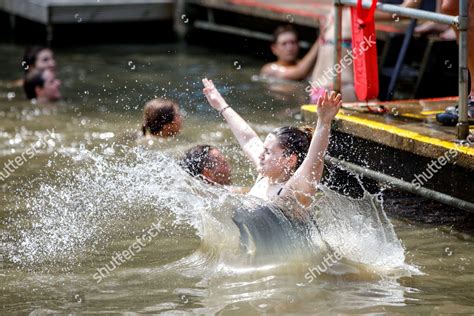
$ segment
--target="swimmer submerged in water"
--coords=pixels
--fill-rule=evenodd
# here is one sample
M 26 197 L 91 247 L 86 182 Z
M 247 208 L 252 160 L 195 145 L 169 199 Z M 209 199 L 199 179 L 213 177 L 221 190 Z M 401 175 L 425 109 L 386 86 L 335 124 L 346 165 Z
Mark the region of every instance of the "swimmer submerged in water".
M 280 128 L 269 134 L 263 142 L 242 117 L 233 110 L 226 102 L 209 79 L 203 79 L 204 87 L 203 91 L 210 105 L 224 117 L 243 150 L 258 172 L 258 178 L 248 194 L 268 201 L 278 197 L 297 202 L 306 209 L 310 205 L 317 190 L 316 185 L 321 180 L 324 164 L 324 156 L 328 146 L 331 123 L 341 106 L 341 95 L 334 92 L 328 93 L 327 91 L 318 99 L 317 106 L 318 121 L 313 136 L 309 131 L 293 127 L 286 127 Z

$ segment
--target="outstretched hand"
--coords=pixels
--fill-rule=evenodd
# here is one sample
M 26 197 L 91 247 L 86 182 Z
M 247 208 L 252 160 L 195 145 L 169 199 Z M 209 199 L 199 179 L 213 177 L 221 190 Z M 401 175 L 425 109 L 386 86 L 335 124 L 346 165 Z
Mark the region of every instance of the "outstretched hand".
M 203 78 L 202 81 L 204 85 L 204 87 L 203 92 L 207 99 L 210 105 L 215 109 L 219 111 L 220 111 L 225 107 L 228 105 L 219 92 L 215 87 L 212 81 L 213 80 L 208 80 L 207 78 Z
M 322 96 L 319 97 L 317 103 L 317 110 L 318 120 L 326 123 L 331 122 L 338 112 L 342 104 L 342 98 L 341 94 L 334 92 L 336 91 L 329 92 L 325 90 Z

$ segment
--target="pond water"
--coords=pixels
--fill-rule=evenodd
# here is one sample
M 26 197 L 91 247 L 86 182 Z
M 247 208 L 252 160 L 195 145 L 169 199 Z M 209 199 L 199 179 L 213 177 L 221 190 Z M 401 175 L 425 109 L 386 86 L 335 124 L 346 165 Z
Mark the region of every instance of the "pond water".
M 174 44 L 150 46 L 98 46 L 61 49 L 56 51 L 64 101 L 56 105 L 40 106 L 25 100 L 21 89 L 9 85 L 20 76 L 23 47 L 0 45 L 3 65 L 0 69 L 0 168 L 33 147 L 36 153 L 0 182 L 0 256 L 0 304 L 2 313 L 20 312 L 33 314 L 50 313 L 217 313 L 221 314 L 340 313 L 474 313 L 474 249 L 472 236 L 445 225 L 421 223 L 388 216 L 380 205 L 391 206 L 389 196 L 367 194 L 359 201 L 339 195 L 323 187 L 324 196 L 314 210 L 318 225 L 307 235 L 312 247 L 293 253 L 275 254 L 262 260 L 240 252 L 238 231 L 231 219 L 236 208 L 255 208 L 259 201 L 204 184 L 186 175 L 176 164 L 176 159 L 188 148 L 196 144 L 208 143 L 218 146 L 229 159 L 233 167 L 233 184 L 250 187 L 255 175 L 223 121 L 207 104 L 202 94 L 201 77 L 212 78 L 230 104 L 247 119 L 262 137 L 279 125 L 299 124 L 298 117 L 287 114 L 306 101 L 303 85 L 269 87 L 266 83 L 251 80 L 262 62 L 245 56 Z M 185 116 L 184 131 L 175 139 L 137 141 L 144 103 L 156 96 L 177 99 Z M 345 258 L 335 261 L 330 249 L 342 249 Z M 417 200 L 407 200 L 411 208 L 418 208 Z

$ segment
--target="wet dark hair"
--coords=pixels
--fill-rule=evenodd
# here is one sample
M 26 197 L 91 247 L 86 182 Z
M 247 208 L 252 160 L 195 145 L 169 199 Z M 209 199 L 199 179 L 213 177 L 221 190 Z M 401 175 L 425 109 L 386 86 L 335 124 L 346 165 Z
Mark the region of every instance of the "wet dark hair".
M 24 72 L 28 72 L 35 64 L 37 60 L 39 53 L 44 50 L 49 48 L 41 46 L 31 46 L 26 49 L 22 60 L 22 65 L 26 71 Z
M 272 42 L 273 44 L 277 43 L 279 36 L 284 33 L 289 32 L 294 33 L 297 39 L 299 38 L 298 33 L 295 28 L 291 25 L 280 25 L 282 26 L 278 26 L 273 33 Z
M 44 87 L 45 81 L 43 74 L 44 74 L 44 69 L 43 71 L 35 69 L 35 70 L 28 72 L 25 76 L 23 86 L 26 95 L 28 99 L 32 99 L 37 97 L 36 94 L 36 90 L 35 92 L 36 87 Z
M 295 171 L 299 167 L 304 160 L 308 152 L 312 137 L 313 133 L 313 129 L 309 127 L 298 128 L 298 127 L 287 126 L 276 129 L 271 133 L 275 135 L 279 143 L 280 147 L 284 150 L 284 154 L 288 156 L 294 154 L 297 158 L 297 162 L 295 167 Z
M 146 135 L 147 131 L 154 135 L 159 135 L 165 125 L 171 123 L 175 118 L 177 114 L 179 108 L 178 104 L 170 100 L 158 98 L 150 101 L 145 104 L 143 121 L 142 128 L 143 135 Z
M 202 175 L 203 170 L 207 167 L 211 167 L 212 162 L 209 156 L 210 151 L 217 148 L 209 145 L 198 145 L 191 148 L 187 151 L 185 153 L 179 164 L 182 168 L 192 176 L 196 177 Z

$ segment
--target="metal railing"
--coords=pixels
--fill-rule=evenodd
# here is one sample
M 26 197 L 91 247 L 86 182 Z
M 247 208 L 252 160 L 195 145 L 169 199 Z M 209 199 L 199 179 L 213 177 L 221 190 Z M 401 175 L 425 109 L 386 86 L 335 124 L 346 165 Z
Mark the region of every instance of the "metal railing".
M 429 21 L 455 26 L 459 32 L 459 70 L 458 74 L 459 96 L 459 114 L 457 126 L 457 136 L 459 140 L 465 140 L 469 134 L 468 109 L 468 74 L 467 60 L 468 56 L 467 51 L 467 34 L 469 21 L 468 18 L 468 0 L 459 0 L 459 16 L 453 16 L 416 9 L 402 7 L 396 5 L 377 3 L 377 10 L 393 14 L 400 16 Z M 334 0 L 335 12 L 335 36 L 336 48 L 334 54 L 334 61 L 336 65 L 341 59 L 342 45 L 341 47 L 342 29 L 342 12 L 343 6 L 357 6 L 357 0 Z M 333 81 L 334 90 L 340 91 L 341 85 L 341 74 L 338 72 Z M 369 8 L 373 1 L 363 1 L 363 8 Z

